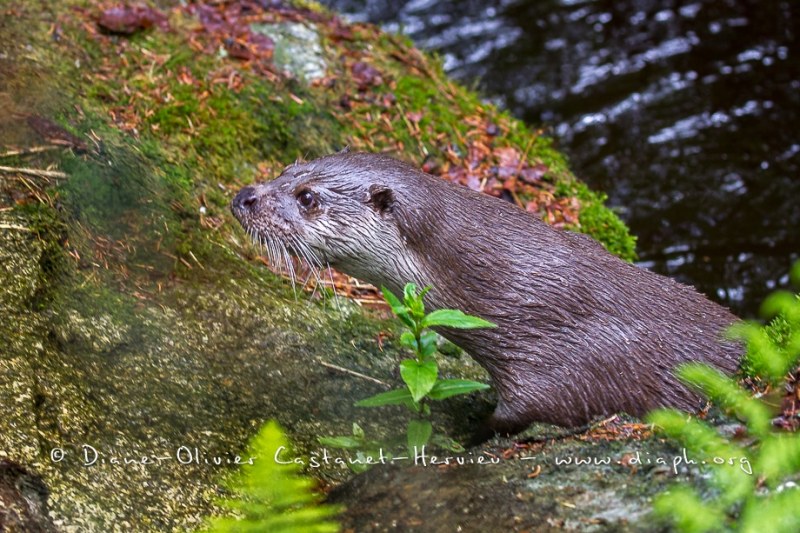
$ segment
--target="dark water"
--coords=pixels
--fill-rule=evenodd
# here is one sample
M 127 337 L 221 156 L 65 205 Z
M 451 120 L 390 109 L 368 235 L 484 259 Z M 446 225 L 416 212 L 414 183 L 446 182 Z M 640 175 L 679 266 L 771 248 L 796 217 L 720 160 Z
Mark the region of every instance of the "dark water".
M 367 20 L 410 35 L 421 47 L 439 52 L 452 76 L 478 85 L 484 94 L 530 124 L 548 126 L 580 177 L 606 194 L 639 239 L 638 251 L 643 265 L 693 285 L 743 316 L 754 315 L 764 295 L 788 282 L 787 272 L 800 251 L 800 75 L 800 1 L 766 1 L 530 0 L 490 2 L 465 1 L 331 0 L 325 3 L 360 20 Z

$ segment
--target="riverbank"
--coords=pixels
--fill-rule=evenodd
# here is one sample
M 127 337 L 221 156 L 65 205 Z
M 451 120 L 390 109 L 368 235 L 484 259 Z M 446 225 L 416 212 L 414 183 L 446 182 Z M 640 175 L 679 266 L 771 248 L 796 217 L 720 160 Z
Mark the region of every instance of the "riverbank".
M 127 8 L 75 0 L 57 3 L 19 1 L 4 5 L 0 25 L 0 224 L 1 235 L 0 306 L 6 319 L 0 327 L 0 457 L 39 476 L 49 492 L 49 510 L 40 519 L 66 531 L 183 530 L 199 526 L 204 516 L 219 511 L 214 503 L 234 458 L 265 419 L 278 418 L 302 452 L 315 448 L 319 436 L 347 433 L 355 419 L 376 438 L 400 424 L 400 412 L 369 420 L 349 402 L 382 391 L 377 385 L 331 368 L 390 379 L 399 351 L 392 324 L 370 317 L 353 303 L 293 291 L 287 280 L 271 272 L 228 212 L 229 201 L 242 185 L 272 177 L 296 158 L 311 158 L 343 148 L 387 151 L 438 175 L 520 204 L 553 224 L 586 232 L 625 259 L 633 258 L 634 240 L 616 215 L 602 205 L 602 198 L 576 179 L 550 141 L 445 77 L 439 64 L 402 40 L 368 25 L 348 24 L 312 4 L 277 4 L 265 10 L 256 2 L 164 4 L 159 8 Z M 433 423 L 456 438 L 466 438 L 476 421 L 462 414 L 486 412 L 492 397 L 482 395 L 444 403 Z M 443 362 L 443 374 L 485 380 L 480 368 L 463 355 Z M 320 474 L 325 483 L 339 483 L 350 477 L 348 470 Z M 461 490 L 469 491 L 471 480 L 492 483 L 482 470 L 466 475 Z M 98 450 L 98 462 L 86 465 L 86 450 Z M 185 448 L 193 452 L 185 464 L 176 454 Z

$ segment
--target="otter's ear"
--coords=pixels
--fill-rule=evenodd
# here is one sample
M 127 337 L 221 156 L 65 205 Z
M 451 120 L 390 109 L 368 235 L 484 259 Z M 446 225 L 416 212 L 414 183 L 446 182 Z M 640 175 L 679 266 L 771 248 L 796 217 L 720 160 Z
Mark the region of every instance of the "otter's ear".
M 382 215 L 393 211 L 395 203 L 395 197 L 393 191 L 389 188 L 382 185 L 375 184 L 370 186 L 369 191 L 368 203 L 372 206 L 375 211 Z

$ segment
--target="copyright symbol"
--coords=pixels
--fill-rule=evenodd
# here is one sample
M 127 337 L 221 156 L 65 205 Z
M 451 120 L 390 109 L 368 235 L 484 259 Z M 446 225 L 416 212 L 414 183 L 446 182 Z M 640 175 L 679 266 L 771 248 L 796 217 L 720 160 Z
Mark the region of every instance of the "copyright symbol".
M 50 455 L 51 461 L 55 463 L 61 462 L 65 458 L 66 454 L 65 450 L 61 448 L 56 447 L 51 450 Z

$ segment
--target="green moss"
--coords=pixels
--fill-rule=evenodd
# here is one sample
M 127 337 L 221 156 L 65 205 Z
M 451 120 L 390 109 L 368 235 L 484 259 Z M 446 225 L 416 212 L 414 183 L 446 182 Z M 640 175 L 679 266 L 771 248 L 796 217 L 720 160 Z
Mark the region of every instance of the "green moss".
M 475 94 L 458 91 L 455 98 L 450 99 L 430 80 L 416 76 L 404 75 L 397 80 L 395 94 L 401 107 L 401 112 L 418 112 L 423 114 L 419 124 L 422 134 L 422 141 L 433 153 L 438 147 L 435 138 L 437 134 L 444 134 L 451 139 L 465 138 L 469 126 L 462 121 L 463 117 L 471 114 L 479 103 Z M 416 142 L 407 127 L 400 127 L 398 132 L 408 146 L 415 146 Z M 428 135 L 430 131 L 435 135 Z
M 60 164 L 70 177 L 59 190 L 65 206 L 74 218 L 99 233 L 117 238 L 125 234 L 125 228 L 151 218 L 153 214 L 166 212 L 168 199 L 173 195 L 168 184 L 153 165 L 124 140 L 115 135 L 112 130 L 105 129 L 104 152 L 95 159 L 67 154 Z M 135 214 L 144 216 L 135 222 L 129 215 Z
M 790 350 L 791 346 L 793 330 L 792 325 L 785 315 L 777 314 L 763 326 L 763 332 L 767 335 L 762 340 L 776 349 L 784 351 Z M 741 364 L 741 373 L 746 376 L 756 377 L 759 373 L 753 363 L 752 356 L 744 359 Z M 765 350 L 765 346 L 754 345 L 750 348 L 755 353 L 758 349 Z M 795 298 L 800 302 L 800 294 L 796 294 Z
M 636 259 L 636 237 L 631 235 L 627 227 L 616 214 L 603 204 L 606 199 L 605 195 L 591 191 L 585 184 L 575 181 L 576 195 L 581 202 L 581 208 L 579 216 L 580 224 L 579 231 L 588 234 L 601 243 L 612 253 L 627 261 L 632 261 Z
M 202 194 L 210 215 L 226 217 L 230 194 L 219 188 L 218 184 L 237 186 L 261 178 L 256 164 L 263 163 L 272 168 L 297 158 L 314 158 L 347 144 L 346 138 L 370 138 L 377 150 L 400 144 L 420 159 L 426 153 L 439 153 L 445 143 L 465 152 L 470 127 L 463 119 L 480 113 L 510 126 L 501 143 L 527 150 L 528 160 L 544 164 L 548 169 L 544 179 L 556 184 L 557 197 L 575 196 L 581 201 L 580 222 L 574 229 L 590 234 L 614 253 L 628 260 L 635 258 L 635 240 L 615 214 L 603 206 L 604 197 L 589 190 L 574 178 L 564 157 L 553 147 L 551 140 L 481 101 L 477 93 L 448 82 L 437 59 L 423 56 L 425 76 L 409 73 L 406 64 L 392 55 L 410 45 L 409 40 L 377 32 L 370 53 L 376 67 L 387 74 L 384 85 L 371 90 L 378 97 L 369 114 L 352 114 L 356 124 L 336 118 L 336 94 L 290 80 L 272 81 L 244 69 L 235 69 L 242 82 L 237 90 L 213 81 L 223 69 L 232 67 L 229 59 L 192 50 L 181 32 L 147 31 L 128 39 L 117 76 L 93 77 L 85 86 L 82 103 L 91 118 L 103 115 L 110 103 L 130 107 L 143 121 L 139 129 L 138 153 L 98 118 L 85 120 L 82 129 L 101 132 L 108 153 L 103 156 L 114 165 L 104 165 L 77 158 L 64 164 L 73 177 L 63 190 L 66 204 L 81 221 L 98 231 L 120 238 L 130 233 L 130 222 L 140 216 L 152 230 L 149 235 L 181 257 L 190 252 L 200 260 L 214 262 L 214 244 L 220 240 L 199 225 L 199 198 Z M 81 34 L 77 37 L 91 66 L 108 59 L 108 42 L 102 44 Z M 391 91 L 398 100 L 392 111 L 380 106 L 380 96 Z M 409 112 L 421 113 L 418 132 L 406 119 Z M 384 115 L 394 126 L 388 134 L 375 118 Z M 180 14 L 173 22 L 179 30 L 193 21 Z M 187 271 L 179 261 L 176 268 Z
M 775 345 L 784 349 L 788 348 L 792 332 L 790 323 L 782 316 L 778 316 L 767 324 L 766 329 L 767 334 Z
M 157 126 L 163 135 L 172 136 L 189 128 L 191 119 L 198 119 L 199 102 L 196 95 L 196 88 L 191 85 L 177 83 L 170 87 L 171 100 L 155 108 L 154 114 L 148 120 L 148 124 Z
M 25 217 L 32 232 L 35 236 L 41 248 L 38 273 L 39 279 L 35 285 L 37 289 L 28 303 L 31 311 L 39 311 L 47 307 L 57 293 L 60 285 L 66 282 L 71 275 L 72 270 L 62 244 L 68 239 L 68 228 L 55 210 L 44 204 L 32 203 L 18 207 L 19 214 Z
M 293 82 L 287 82 L 285 86 L 274 87 L 261 80 L 248 85 L 242 93 L 243 110 L 253 121 L 253 137 L 249 140 L 258 150 L 262 158 L 286 163 L 296 158 L 313 158 L 332 152 L 337 145 L 341 145 L 343 137 L 341 127 L 325 107 L 321 96 Z M 300 99 L 302 103 L 295 101 L 289 93 Z
M 137 96 L 127 102 L 124 93 L 110 82 L 93 85 L 86 97 L 104 107 L 108 99 L 122 97 L 122 105 L 130 103 L 145 120 L 140 133 L 151 158 L 156 144 L 159 158 L 171 164 L 160 164 L 166 180 L 195 195 L 205 194 L 206 204 L 223 212 L 229 199 L 215 186 L 220 183 L 239 185 L 260 178 L 256 163 L 263 162 L 274 168 L 294 159 L 317 157 L 347 144 L 346 138 L 367 138 L 377 151 L 401 145 L 416 158 L 441 152 L 443 141 L 464 152 L 471 126 L 462 119 L 480 112 L 510 125 L 503 142 L 527 150 L 528 160 L 544 164 L 548 169 L 544 178 L 556 184 L 559 196 L 577 196 L 581 202 L 580 223 L 575 229 L 590 234 L 616 254 L 628 260 L 634 259 L 635 241 L 617 216 L 601 204 L 605 200 L 575 180 L 564 157 L 552 147 L 552 141 L 480 100 L 478 94 L 448 82 L 437 59 L 426 57 L 424 68 L 431 77 L 408 73 L 407 65 L 392 56 L 410 44 L 407 39 L 376 32 L 373 48 L 368 51 L 378 69 L 387 74 L 384 85 L 371 90 L 378 97 L 368 114 L 352 114 L 355 124 L 335 118 L 336 95 L 292 81 L 271 81 L 242 69 L 236 72 L 242 79 L 241 90 L 230 90 L 225 83 L 211 83 L 217 72 L 231 64 L 226 58 L 191 51 L 178 33 L 152 31 L 135 36 L 128 44 L 127 64 L 118 79 L 125 79 Z M 391 93 L 397 98 L 396 108 L 390 111 L 380 106 L 380 95 Z M 418 131 L 411 127 L 406 117 L 410 112 L 421 113 Z M 388 134 L 375 117 L 389 118 L 394 126 Z M 91 57 L 101 60 L 96 44 L 89 47 Z M 158 66 L 150 59 L 155 55 L 169 57 Z M 188 74 L 194 83 L 179 79 L 179 70 Z M 126 198 L 111 199 L 113 204 L 123 203 Z M 149 54 L 138 54 L 140 48 L 146 48 Z M 180 19 L 177 26 L 191 22 Z
M 529 145 L 531 136 L 536 138 L 531 146 L 529 154 L 533 160 L 540 162 L 548 168 L 546 176 L 553 180 L 557 186 L 565 184 L 572 188 L 576 180 L 569 168 L 568 162 L 565 156 L 553 147 L 553 139 L 542 134 L 531 130 L 528 126 L 505 114 L 512 126 L 508 136 L 509 140 L 513 145 L 522 146 Z

